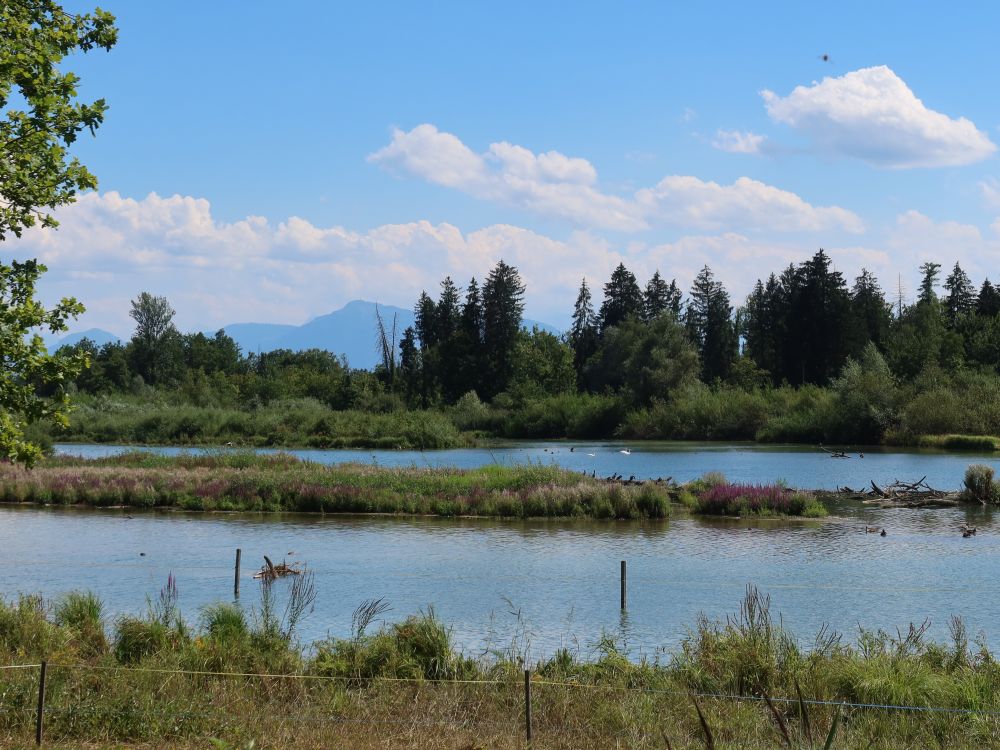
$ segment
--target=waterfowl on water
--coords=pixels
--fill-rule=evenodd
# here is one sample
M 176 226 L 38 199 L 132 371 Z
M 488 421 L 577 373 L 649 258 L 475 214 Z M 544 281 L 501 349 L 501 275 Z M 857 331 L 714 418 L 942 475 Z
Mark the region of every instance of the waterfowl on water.
M 866 525 L 866 533 L 876 533 L 880 530 L 879 529 L 878 527 L 867 527 Z
M 631 455 L 631 450 L 629 449 L 623 449 L 619 451 L 620 454 L 627 455 Z
M 887 533 L 885 529 L 882 529 L 880 533 L 880 536 L 883 537 L 887 536 Z

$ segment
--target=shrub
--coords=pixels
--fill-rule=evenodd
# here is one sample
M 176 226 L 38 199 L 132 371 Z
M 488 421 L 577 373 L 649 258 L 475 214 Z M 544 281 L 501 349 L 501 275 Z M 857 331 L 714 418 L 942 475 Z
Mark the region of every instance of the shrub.
M 965 495 L 970 499 L 986 504 L 1000 504 L 1000 483 L 994 479 L 994 469 L 990 466 L 979 464 L 973 464 L 967 467 L 964 477 Z

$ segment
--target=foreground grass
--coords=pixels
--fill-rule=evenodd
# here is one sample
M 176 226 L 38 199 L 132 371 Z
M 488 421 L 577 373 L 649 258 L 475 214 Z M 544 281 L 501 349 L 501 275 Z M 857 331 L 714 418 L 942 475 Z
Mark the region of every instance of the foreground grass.
M 532 668 L 534 736 L 538 748 L 820 748 L 839 713 L 832 748 L 994 747 L 999 742 L 1000 668 L 985 647 L 970 647 L 962 623 L 954 621 L 951 644 L 929 643 L 914 626 L 898 635 L 861 631 L 854 646 L 825 633 L 806 651 L 771 616 L 768 600 L 750 588 L 739 612 L 724 623 L 699 620 L 674 654 L 654 660 L 631 661 L 623 644 L 601 636 L 586 652 L 564 650 L 533 664 L 514 645 L 472 658 L 455 650 L 448 628 L 431 611 L 371 631 L 380 609 L 373 601 L 355 611 L 353 636 L 323 640 L 305 651 L 294 642 L 294 623 L 276 616 L 284 591 L 269 591 L 270 607 L 247 612 L 227 603 L 205 609 L 196 625 L 184 621 L 169 585 L 143 616 L 107 621 L 95 596 L 75 593 L 51 604 L 33 596 L 0 603 L 0 662 L 11 665 L 49 659 L 46 730 L 49 745 L 59 747 L 206 747 L 215 738 L 225 747 L 260 747 L 453 748 L 523 748 L 523 667 Z M 0 745 L 25 747 L 32 737 L 38 673 L 31 669 L 0 672 Z M 972 713 L 884 709 L 874 705 L 966 710 Z M 285 604 L 301 603 L 302 586 Z
M 641 518 L 665 518 L 670 514 L 669 488 L 649 483 L 640 486 L 604 482 L 554 467 L 534 465 L 485 467 L 465 470 L 437 468 L 388 468 L 365 464 L 320 465 L 285 455 L 259 455 L 239 452 L 167 457 L 138 452 L 97 460 L 55 458 L 30 471 L 10 465 L 0 465 L 0 502 L 200 510 L 315 512 L 332 513 L 396 513 L 447 516 Z

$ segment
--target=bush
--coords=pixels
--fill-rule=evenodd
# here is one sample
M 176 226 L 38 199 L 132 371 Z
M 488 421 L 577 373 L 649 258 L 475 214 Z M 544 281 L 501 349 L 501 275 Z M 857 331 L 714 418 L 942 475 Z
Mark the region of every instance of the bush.
M 974 464 L 967 467 L 964 477 L 965 495 L 970 499 L 985 504 L 1000 504 L 1000 483 L 994 479 L 995 473 L 992 467 L 980 464 Z

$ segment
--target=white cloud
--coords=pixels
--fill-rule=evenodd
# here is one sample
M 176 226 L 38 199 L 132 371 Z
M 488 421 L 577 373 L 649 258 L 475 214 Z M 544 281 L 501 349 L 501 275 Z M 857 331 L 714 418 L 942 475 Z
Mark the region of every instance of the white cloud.
M 956 119 L 928 108 L 889 67 L 880 66 L 857 70 L 840 77 L 828 77 L 810 86 L 798 86 L 785 98 L 765 89 L 761 93 L 769 115 L 775 121 L 787 124 L 808 135 L 819 149 L 830 153 L 858 158 L 880 167 L 897 168 L 959 166 L 981 161 L 996 152 L 996 146 L 969 120 L 963 117 Z
M 996 237 L 984 236 L 981 230 L 976 226 L 953 221 L 936 221 L 915 209 L 898 215 L 894 228 L 888 233 L 887 246 L 897 266 L 901 266 L 904 274 L 908 271 L 915 273 L 920 264 L 929 261 L 941 263 L 946 275 L 956 261 L 975 279 L 981 279 L 991 273 L 996 276 L 994 259 L 1000 254 L 1000 242 Z
M 607 229 L 633 231 L 645 228 L 646 224 L 623 199 L 601 193 L 592 186 L 596 179 L 596 171 L 588 161 L 552 151 L 537 155 L 527 149 L 504 142 L 492 144 L 485 155 L 476 154 L 452 134 L 440 132 L 434 125 L 423 124 L 408 132 L 395 130 L 390 144 L 369 156 L 369 161 L 391 168 L 399 168 L 433 183 L 456 189 L 482 199 L 499 201 L 523 207 L 538 213 Z
M 995 178 L 990 178 L 979 183 L 980 194 L 986 207 L 995 211 L 1000 211 L 1000 182 Z
M 758 154 L 767 136 L 755 134 L 751 132 L 732 131 L 719 129 L 711 144 L 716 149 L 731 153 Z
M 526 148 L 505 142 L 491 144 L 487 152 L 479 156 L 452 134 L 443 133 L 426 123 L 408 132 L 396 130 L 389 145 L 369 156 L 369 161 L 410 173 L 430 182 L 452 188 L 480 198 L 521 206 L 546 216 L 568 219 L 582 226 L 633 232 L 662 224 L 684 229 L 806 231 L 841 229 L 851 232 L 864 231 L 861 219 L 851 212 L 837 207 L 814 207 L 795 194 L 743 177 L 727 187 L 688 176 L 668 176 L 654 187 L 640 190 L 628 198 L 605 194 L 596 188 L 597 173 L 591 162 L 552 151 L 536 155 Z M 746 147 L 762 136 L 740 134 Z
M 416 222 L 384 225 L 360 232 L 341 227 L 319 227 L 298 216 L 275 224 L 257 216 L 230 223 L 215 220 L 208 201 L 185 196 L 160 197 L 154 193 L 139 201 L 111 192 L 85 194 L 74 204 L 58 210 L 59 230 L 32 228 L 20 239 L 5 243 L 5 252 L 19 258 L 37 257 L 51 269 L 43 278 L 42 289 L 47 300 L 76 295 L 89 309 L 76 328 L 103 327 L 122 335 L 131 329 L 128 301 L 144 290 L 166 295 L 178 311 L 178 324 L 185 329 L 212 328 L 243 321 L 300 323 L 359 298 L 409 306 L 423 289 L 436 291 L 441 278 L 450 274 L 463 286 L 473 275 L 481 280 L 501 257 L 519 268 L 528 286 L 527 302 L 532 316 L 558 322 L 567 317 L 580 276 L 603 277 L 622 258 L 603 240 L 580 232 L 560 241 L 517 226 L 499 224 L 466 233 L 447 223 Z M 574 164 L 549 163 L 538 169 L 575 170 Z
M 58 211 L 59 230 L 33 228 L 22 239 L 5 242 L 5 251 L 17 258 L 37 257 L 49 267 L 40 287 L 48 302 L 63 296 L 77 296 L 89 310 L 74 328 L 101 327 L 122 335 L 130 332 L 129 301 L 142 291 L 166 295 L 178 311 L 178 325 L 185 330 L 212 329 L 236 322 L 254 321 L 298 324 L 359 298 L 409 306 L 423 289 L 435 292 L 442 277 L 450 275 L 462 286 L 473 276 L 481 279 L 500 258 L 518 267 L 527 285 L 527 315 L 559 325 L 565 325 L 582 276 L 598 290 L 619 262 L 624 262 L 643 282 L 657 269 L 687 288 L 700 266 L 708 262 L 730 287 L 735 299 L 741 299 L 764 266 L 762 259 L 774 257 L 774 269 L 806 257 L 801 245 L 768 243 L 734 233 L 684 237 L 673 243 L 651 246 L 643 242 L 613 243 L 588 231 L 577 231 L 562 240 L 509 224 L 496 224 L 466 233 L 451 224 L 422 222 L 382 225 L 365 231 L 319 226 L 298 216 L 275 224 L 259 216 L 228 223 L 215 219 L 208 200 L 179 195 L 164 197 L 153 194 L 139 201 L 113 193 L 90 193 Z
M 663 223 L 712 231 L 735 227 L 745 230 L 798 231 L 815 231 L 841 229 L 855 233 L 864 231 L 862 220 L 851 212 L 837 207 L 815 207 L 804 201 L 797 195 L 745 177 L 739 178 L 731 185 L 706 182 L 694 177 L 672 176 L 663 179 L 656 187 L 639 191 L 635 197 L 647 214 L 657 216 Z

